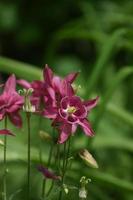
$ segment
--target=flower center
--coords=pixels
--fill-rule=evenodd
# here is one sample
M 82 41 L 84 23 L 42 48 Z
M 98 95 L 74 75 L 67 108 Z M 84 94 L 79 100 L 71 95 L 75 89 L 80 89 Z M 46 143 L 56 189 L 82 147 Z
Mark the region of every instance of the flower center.
M 67 109 L 67 113 L 71 115 L 71 114 L 75 113 L 77 109 L 73 106 L 69 106 Z

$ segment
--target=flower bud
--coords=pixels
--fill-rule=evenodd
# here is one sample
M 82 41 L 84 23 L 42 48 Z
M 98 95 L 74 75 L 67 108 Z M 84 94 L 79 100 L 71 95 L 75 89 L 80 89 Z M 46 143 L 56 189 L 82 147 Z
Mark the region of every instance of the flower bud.
M 4 143 L 1 139 L 0 141 L 0 145 L 3 146 L 4 146 Z
M 63 188 L 66 194 L 68 194 L 69 190 L 66 184 L 63 184 Z
M 40 138 L 45 141 L 49 141 L 49 142 L 53 140 L 50 134 L 42 130 L 40 130 L 39 133 Z
M 98 168 L 98 165 L 96 161 L 93 157 L 88 151 L 87 149 L 84 149 L 80 151 L 79 154 L 79 155 L 85 163 L 89 166 L 94 168 Z

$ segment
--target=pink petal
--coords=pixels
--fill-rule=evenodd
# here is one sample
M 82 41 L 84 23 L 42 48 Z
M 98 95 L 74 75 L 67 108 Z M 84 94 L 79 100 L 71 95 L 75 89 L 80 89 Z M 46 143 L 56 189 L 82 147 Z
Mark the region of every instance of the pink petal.
M 11 113 L 8 115 L 11 122 L 16 126 L 20 128 L 22 127 L 22 119 L 19 113 L 17 112 L 13 112 L 15 113 Z
M 8 79 L 5 84 L 4 91 L 4 92 L 11 93 L 15 91 L 16 89 L 16 78 L 14 74 L 12 75 L 8 78 Z
M 53 107 L 49 106 L 47 106 L 44 111 L 43 114 L 44 116 L 50 119 L 55 119 L 57 115 L 57 109 Z
M 60 180 L 60 176 L 55 175 L 54 173 L 50 171 L 45 167 L 41 165 L 37 167 L 38 169 L 46 178 L 56 180 Z
M 74 134 L 76 131 L 78 125 L 75 123 L 73 124 L 72 125 L 72 133 Z
M 86 101 L 85 100 L 83 104 L 84 104 L 87 109 L 87 111 L 89 111 L 97 105 L 99 97 L 95 97 L 97 98 L 90 100 Z
M 6 129 L 2 129 L 1 131 L 0 129 L 0 135 L 10 135 L 14 136 L 13 132 L 12 134 L 10 130 Z
M 63 124 L 60 128 L 61 131 L 60 136 L 58 140 L 58 143 L 62 144 L 63 143 L 68 139 L 72 132 L 72 128 L 71 124 Z
M 27 89 L 32 88 L 31 84 L 25 80 L 23 79 L 19 79 L 21 80 L 17 80 L 17 83 L 23 87 Z
M 75 73 L 72 73 L 66 76 L 65 79 L 67 82 L 72 83 L 73 83 L 73 82 L 76 78 L 78 76 L 79 72 Z
M 79 120 L 78 123 L 80 125 L 87 136 L 93 136 L 94 135 L 94 131 L 93 131 L 89 122 L 87 119 L 82 119 L 84 120 Z
M 58 76 L 54 76 L 53 78 L 53 82 L 52 82 L 55 89 L 56 90 L 58 90 L 58 92 L 61 84 L 61 78 Z
M 49 68 L 47 64 L 46 64 L 44 69 L 43 72 L 44 79 L 47 84 L 52 86 L 53 73 L 51 69 Z

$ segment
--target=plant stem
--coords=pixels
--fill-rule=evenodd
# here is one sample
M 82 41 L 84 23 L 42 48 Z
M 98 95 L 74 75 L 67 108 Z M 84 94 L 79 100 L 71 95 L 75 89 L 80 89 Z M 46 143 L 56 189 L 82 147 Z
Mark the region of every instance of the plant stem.
M 62 185 L 63 187 L 64 180 L 65 170 L 66 166 L 65 168 L 66 164 L 66 158 L 67 160 L 66 155 L 66 148 L 67 146 L 65 141 L 64 145 L 64 149 L 63 154 L 64 158 L 63 156 L 63 162 L 62 166 L 63 164 L 62 169 L 62 179 L 61 183 L 62 181 Z M 62 198 L 62 189 L 59 194 L 59 200 L 63 199 Z
M 3 197 L 4 195 L 3 199 L 6 200 L 7 200 L 7 187 L 6 180 L 7 166 L 7 157 L 6 159 L 7 155 L 7 135 L 5 135 L 4 138 L 4 161 L 3 159 L 4 165 L 4 170 L 3 185 Z M 5 118 L 5 129 L 7 129 L 7 115 Z
M 30 200 L 30 177 L 31 173 L 30 169 L 31 165 L 30 167 L 31 163 L 31 154 L 30 150 L 31 146 L 31 137 L 30 122 L 31 114 L 28 112 L 26 113 L 27 117 L 27 121 L 28 135 L 28 141 L 27 156 L 28 161 L 27 172 L 27 188 L 28 186 L 27 195 L 27 200 Z
M 51 163 L 53 151 L 53 149 L 54 147 L 52 142 L 50 149 L 48 160 L 47 165 L 47 167 L 49 167 Z M 46 180 L 44 177 L 42 187 L 42 198 L 46 197 L 45 196 L 45 190 L 46 184 Z

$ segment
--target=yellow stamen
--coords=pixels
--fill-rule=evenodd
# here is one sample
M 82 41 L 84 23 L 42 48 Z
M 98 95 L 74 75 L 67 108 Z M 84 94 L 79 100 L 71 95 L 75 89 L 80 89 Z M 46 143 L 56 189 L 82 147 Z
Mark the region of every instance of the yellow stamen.
M 73 106 L 71 106 L 67 108 L 67 113 L 70 114 L 74 114 L 72 113 L 76 112 L 77 109 Z

